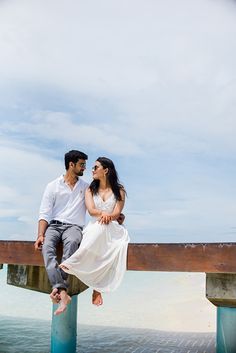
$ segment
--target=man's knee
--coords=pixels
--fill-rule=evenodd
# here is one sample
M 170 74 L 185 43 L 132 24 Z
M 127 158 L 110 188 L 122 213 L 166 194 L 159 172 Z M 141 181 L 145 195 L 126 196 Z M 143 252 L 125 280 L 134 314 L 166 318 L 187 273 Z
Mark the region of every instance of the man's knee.
M 73 254 L 78 248 L 81 242 L 82 238 L 82 233 L 80 229 L 76 226 L 72 226 L 74 227 L 71 227 L 64 233 L 62 238 L 63 242 L 63 253 L 66 258 L 67 258 Z
M 79 247 L 80 243 L 80 239 L 74 239 L 70 241 L 67 246 L 67 249 L 69 253 L 69 255 L 72 255 Z

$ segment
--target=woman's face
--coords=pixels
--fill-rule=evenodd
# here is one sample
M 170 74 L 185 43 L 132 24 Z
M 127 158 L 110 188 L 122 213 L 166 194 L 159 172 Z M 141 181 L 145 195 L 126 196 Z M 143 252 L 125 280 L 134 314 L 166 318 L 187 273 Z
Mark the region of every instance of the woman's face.
M 107 169 L 108 168 L 103 168 L 103 167 L 100 162 L 96 161 L 93 168 L 92 169 L 93 179 L 99 179 L 99 180 L 105 177 Z

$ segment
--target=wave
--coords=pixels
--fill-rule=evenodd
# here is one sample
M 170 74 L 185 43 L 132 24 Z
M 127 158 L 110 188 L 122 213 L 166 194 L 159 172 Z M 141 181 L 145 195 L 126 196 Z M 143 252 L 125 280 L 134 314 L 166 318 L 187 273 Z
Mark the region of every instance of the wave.
M 77 346 L 77 353 L 115 353 L 142 352 L 153 353 L 157 351 L 161 353 L 168 352 L 179 352 L 183 353 L 187 352 L 192 353 L 196 352 L 200 348 L 199 352 L 215 353 L 215 333 L 209 333 L 169 332 L 146 329 L 85 325 L 78 325 Z M 19 318 L 0 316 L 0 353 L 50 353 L 51 322 L 42 320 Z

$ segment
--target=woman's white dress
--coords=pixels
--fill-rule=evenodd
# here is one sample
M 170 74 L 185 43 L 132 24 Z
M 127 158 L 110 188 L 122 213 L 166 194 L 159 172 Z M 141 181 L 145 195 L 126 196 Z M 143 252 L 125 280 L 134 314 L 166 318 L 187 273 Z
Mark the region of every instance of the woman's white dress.
M 106 225 L 104 224 L 100 224 L 94 216 L 83 231 L 83 238 L 79 249 L 69 258 L 61 264 L 69 269 L 64 271 L 77 277 L 88 286 L 100 292 L 106 292 L 115 290 L 121 282 L 127 266 L 127 249 L 129 240 L 129 236 L 127 230 L 123 225 L 119 225 L 117 221 L 113 221 Z M 99 194 L 93 196 L 96 209 L 111 213 L 115 207 L 116 201 L 114 194 L 113 194 L 105 201 L 103 201 Z

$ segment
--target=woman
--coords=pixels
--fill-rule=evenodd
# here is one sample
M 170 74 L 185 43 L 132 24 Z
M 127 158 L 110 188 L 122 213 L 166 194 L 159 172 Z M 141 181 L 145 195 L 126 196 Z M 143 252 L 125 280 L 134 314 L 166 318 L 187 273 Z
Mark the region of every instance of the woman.
M 85 194 L 85 201 L 87 209 L 92 219 L 83 231 L 83 239 L 79 248 L 70 258 L 63 262 L 60 266 L 65 272 L 75 275 L 77 277 L 87 285 L 93 289 L 92 303 L 100 306 L 103 302 L 101 292 L 107 292 L 115 290 L 120 284 L 126 269 L 127 248 L 129 240 L 128 231 L 121 225 L 117 221 L 124 206 L 126 193 L 124 188 L 119 182 L 117 173 L 114 165 L 112 161 L 105 157 L 98 157 L 92 170 L 93 174 L 93 180 Z

